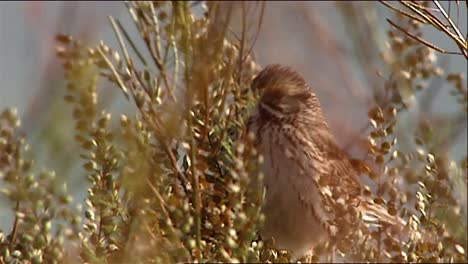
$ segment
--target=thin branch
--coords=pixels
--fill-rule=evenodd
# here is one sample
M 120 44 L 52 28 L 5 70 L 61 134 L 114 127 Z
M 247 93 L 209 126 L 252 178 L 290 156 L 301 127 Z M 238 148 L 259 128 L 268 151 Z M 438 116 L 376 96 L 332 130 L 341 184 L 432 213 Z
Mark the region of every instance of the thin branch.
M 21 202 L 17 201 L 15 207 L 15 219 L 13 225 L 12 231 L 11 234 L 10 245 L 10 249 L 13 249 L 13 247 L 16 241 L 17 237 L 19 221 L 18 217 L 16 214 L 19 210 L 20 203 Z
M 160 39 L 159 20 L 157 17 L 153 2 L 151 2 L 150 6 L 152 17 L 152 18 L 154 25 L 155 34 L 156 42 L 155 40 L 156 49 L 156 53 L 159 57 L 160 55 L 160 49 L 161 51 L 160 44 L 161 40 Z
M 387 20 L 391 25 L 405 34 L 410 37 L 431 48 L 442 53 L 449 54 L 464 55 L 463 53 L 457 52 L 446 51 L 425 40 L 417 36 L 410 33 L 404 29 L 397 25 L 393 22 L 391 20 L 387 19 Z
M 192 200 L 194 209 L 195 235 L 196 244 L 195 251 L 196 260 L 200 261 L 201 257 L 201 216 L 202 202 L 201 197 L 198 171 L 196 169 L 196 154 L 195 149 L 196 147 L 194 137 L 192 118 L 190 114 L 190 110 L 192 106 L 193 98 L 189 97 L 186 103 L 186 117 L 189 134 L 190 153 L 191 171 L 191 182 L 193 191 L 192 194 Z M 192 19 L 188 11 L 188 2 L 173 2 L 174 9 L 173 12 L 176 11 L 180 17 L 184 32 L 183 33 L 182 44 L 185 54 L 184 59 L 185 69 L 184 67 L 185 84 L 187 92 L 186 96 L 193 96 L 193 89 L 190 76 L 191 72 L 191 64 L 193 57 L 193 50 L 191 45 L 192 37 L 192 31 L 190 26 Z
M 449 23 L 452 28 L 457 34 L 458 36 L 465 44 L 466 46 L 466 41 L 461 33 L 457 27 L 453 22 L 449 16 L 447 14 L 444 9 L 439 3 L 438 1 L 433 1 L 434 3 L 440 10 L 443 15 Z
M 424 9 L 420 6 L 414 3 L 405 1 L 400 2 L 408 8 L 423 18 L 426 22 L 431 24 L 435 27 L 440 30 L 446 30 L 445 25 L 435 16 L 431 13 Z
M 246 4 L 243 0 L 241 4 L 242 6 L 242 26 L 241 37 L 239 53 L 238 64 L 238 78 L 237 83 L 240 84 L 241 82 L 243 61 L 244 51 L 245 49 L 247 29 L 246 30 L 247 25 Z
M 160 207 L 163 213 L 166 218 L 166 219 L 170 219 L 169 213 L 167 212 L 166 207 L 167 206 L 164 200 L 161 195 L 157 189 L 153 184 L 148 178 L 149 177 L 145 177 L 145 179 L 148 185 L 155 195 L 161 205 Z
M 257 41 L 263 22 L 264 14 L 266 7 L 265 1 L 260 4 L 262 5 L 261 7 L 258 24 L 257 25 L 257 30 L 255 35 L 250 47 L 247 52 L 245 58 L 243 61 L 247 60 L 248 56 L 251 54 L 255 44 Z
M 468 49 L 466 40 L 459 30 L 457 26 L 455 25 L 451 19 L 447 14 L 444 9 L 439 3 L 438 1 L 433 1 L 434 3 L 440 10 L 443 15 L 449 23 L 452 28 L 456 33 L 458 35 L 459 41 L 457 41 L 459 47 L 462 53 L 468 58 L 468 54 L 467 49 Z M 461 46 L 459 42 L 461 42 L 462 45 Z
M 435 27 L 440 30 L 444 32 L 457 43 L 459 47 L 464 47 L 462 48 L 466 49 L 466 43 L 462 42 L 460 38 L 456 35 L 447 28 L 438 18 L 428 11 L 423 9 L 418 5 L 414 3 L 410 2 L 402 1 L 401 3 L 412 10 L 418 14 Z M 461 53 L 463 55 L 468 58 L 468 54 Z
M 138 30 L 142 34 L 140 34 L 146 46 L 149 51 L 154 63 L 159 71 L 159 77 L 163 77 L 162 78 L 167 91 L 168 89 L 169 96 L 173 102 L 176 102 L 176 99 L 170 85 L 169 86 L 169 81 L 167 75 L 167 70 L 162 60 L 158 49 L 155 50 L 151 44 L 148 34 L 143 34 L 143 32 L 147 32 L 142 26 L 140 21 L 135 13 L 133 7 L 132 9 L 128 1 L 126 4 L 128 8 L 127 9 L 131 16 Z M 159 35 L 157 30 L 154 34 L 158 34 L 157 39 Z
M 116 35 L 118 42 L 124 55 L 126 61 L 128 66 L 130 63 L 130 57 L 128 53 L 127 49 L 124 42 L 119 29 L 114 18 L 111 16 L 108 17 L 111 23 L 111 25 L 115 35 Z
M 144 66 L 148 66 L 148 64 L 146 60 L 140 52 L 136 47 L 135 43 L 133 41 L 130 37 L 125 29 L 122 25 L 119 20 L 116 20 L 117 25 L 122 32 L 125 38 L 129 43 L 133 50 L 136 54 Z
M 403 15 L 408 17 L 419 22 L 423 24 L 427 24 L 427 22 L 423 20 L 418 17 L 397 8 L 391 5 L 385 1 L 378 1 L 381 3 L 391 9 L 398 12 Z
M 169 51 L 169 47 L 172 47 L 173 51 L 174 63 L 173 76 L 173 80 L 171 90 L 174 91 L 176 90 L 178 77 L 179 67 L 179 59 L 178 50 L 174 34 L 175 30 L 175 21 L 173 18 L 171 21 L 171 28 L 169 37 L 169 46 L 166 50 L 166 52 L 164 56 L 164 61 L 166 61 L 167 55 Z
M 123 92 L 127 99 L 129 99 L 128 90 L 121 78 L 119 73 L 117 71 L 112 63 L 107 57 L 102 49 L 102 48 L 100 45 L 97 50 L 98 50 L 99 53 L 104 60 L 116 79 L 117 82 L 120 88 Z

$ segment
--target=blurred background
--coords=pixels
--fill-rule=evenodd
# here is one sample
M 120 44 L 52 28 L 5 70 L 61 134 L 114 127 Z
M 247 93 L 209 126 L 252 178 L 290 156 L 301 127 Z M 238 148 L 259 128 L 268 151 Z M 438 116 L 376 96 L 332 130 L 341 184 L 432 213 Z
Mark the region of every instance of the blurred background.
M 389 25 L 385 18 L 392 18 L 394 14 L 378 2 L 340 2 L 326 1 L 288 2 L 267 2 L 260 33 L 254 47 L 254 54 L 261 67 L 274 62 L 291 66 L 301 72 L 316 92 L 332 130 L 340 143 L 353 155 L 359 155 L 359 150 L 352 145 L 358 135 L 362 135 L 367 123 L 367 110 L 374 105 L 373 90 L 382 88 L 389 74 L 380 56 L 387 42 L 386 31 Z M 71 192 L 80 203 L 86 191 L 86 184 L 80 170 L 81 162 L 77 157 L 75 147 L 67 143 L 72 140 L 73 134 L 70 109 L 63 100 L 65 82 L 62 67 L 55 55 L 55 34 L 62 33 L 95 45 L 102 40 L 112 47 L 118 46 L 108 19 L 109 14 L 119 19 L 130 32 L 137 33 L 124 4 L 120 2 L 5 2 L 1 1 L 0 9 L 0 111 L 10 106 L 17 109 L 35 161 L 35 168 L 54 170 L 58 176 L 68 183 Z M 411 106 L 408 116 L 402 119 L 401 126 L 411 129 L 415 119 L 420 117 L 429 118 L 443 134 L 451 158 L 457 161 L 467 156 L 467 129 L 466 112 L 461 111 L 450 93 L 453 89 L 442 77 L 431 82 L 426 90 L 418 94 Z M 447 72 L 463 72 L 466 80 L 467 60 L 462 56 L 436 53 L 437 64 Z M 100 88 L 105 95 L 104 103 L 119 113 L 129 107 L 119 90 L 104 84 Z M 424 37 L 445 50 L 456 50 L 455 45 L 439 32 L 427 27 Z M 5 211 L 7 205 L 0 199 L 0 229 L 9 228 L 12 219 Z M 467 21 L 466 8 L 460 8 L 459 21 Z M 460 28 L 462 32 L 467 32 L 467 24 L 462 22 Z M 234 17 L 232 28 L 238 27 L 239 19 Z

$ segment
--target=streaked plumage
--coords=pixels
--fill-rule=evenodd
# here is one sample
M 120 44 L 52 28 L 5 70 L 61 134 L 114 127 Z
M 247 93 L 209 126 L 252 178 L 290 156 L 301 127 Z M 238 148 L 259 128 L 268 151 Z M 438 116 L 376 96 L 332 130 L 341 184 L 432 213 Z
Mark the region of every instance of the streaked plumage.
M 262 167 L 265 178 L 266 195 L 264 209 L 266 220 L 262 234 L 265 238 L 274 237 L 278 247 L 292 252 L 294 257 L 301 257 L 314 246 L 327 240 L 335 230 L 329 223 L 337 213 L 335 205 L 345 203 L 357 209 L 366 219 L 375 218 L 394 223 L 395 218 L 387 214 L 382 208 L 361 197 L 361 185 L 357 175 L 344 152 L 339 148 L 323 116 L 319 102 L 312 90 L 297 72 L 288 67 L 277 65 L 269 65 L 252 81 L 252 89 L 260 93 L 260 100 L 248 123 L 248 130 L 254 133 L 260 153 L 265 157 Z

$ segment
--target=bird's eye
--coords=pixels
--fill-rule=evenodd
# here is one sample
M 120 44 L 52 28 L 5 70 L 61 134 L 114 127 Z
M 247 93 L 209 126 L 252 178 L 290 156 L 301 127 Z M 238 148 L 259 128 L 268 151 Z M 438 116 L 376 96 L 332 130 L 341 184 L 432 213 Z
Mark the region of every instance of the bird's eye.
M 290 113 L 294 113 L 299 111 L 300 109 L 301 101 L 297 100 L 298 99 L 293 96 L 286 96 L 282 98 L 281 103 L 281 107 L 283 110 L 283 112 Z

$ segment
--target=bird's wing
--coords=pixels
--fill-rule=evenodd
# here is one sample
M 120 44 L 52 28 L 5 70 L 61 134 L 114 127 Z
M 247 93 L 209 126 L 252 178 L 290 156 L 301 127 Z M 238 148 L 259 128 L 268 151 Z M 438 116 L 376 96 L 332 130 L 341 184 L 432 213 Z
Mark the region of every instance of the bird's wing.
M 333 187 L 338 187 L 342 188 L 349 194 L 359 195 L 361 190 L 361 185 L 357 174 L 351 164 L 348 157 L 338 146 L 334 137 L 327 129 L 323 128 L 324 129 L 317 129 L 314 135 L 315 139 L 313 139 L 318 151 L 323 159 L 322 174 L 321 181 L 326 185 L 330 185 Z
M 390 215 L 386 209 L 380 205 L 374 203 L 372 199 L 361 195 L 361 183 L 356 172 L 351 163 L 347 154 L 342 151 L 338 146 L 332 134 L 328 131 L 324 129 L 314 134 L 317 148 L 323 157 L 322 176 L 320 181 L 322 188 L 328 189 L 331 193 L 342 191 L 350 203 L 358 209 L 362 216 L 364 223 L 369 224 L 378 224 L 382 221 L 392 225 L 397 225 L 401 227 L 407 223 L 399 217 Z M 332 199 L 334 203 L 337 199 Z
M 324 190 L 319 182 L 324 169 L 323 167 L 326 166 L 325 161 L 316 145 L 310 140 L 302 140 L 306 139 L 304 132 L 296 127 L 290 129 L 283 135 L 288 143 L 287 145 L 292 146 L 296 151 L 300 151 L 294 155 L 289 155 L 288 159 L 294 160 L 295 167 L 298 171 L 290 171 L 290 173 L 296 174 L 296 180 L 290 182 L 298 196 L 298 198 L 303 207 L 306 208 L 305 212 L 310 212 L 321 224 L 329 234 L 334 235 L 337 229 L 330 224 L 334 214 L 332 209 L 326 206 L 326 195 L 323 195 Z M 288 148 L 284 147 L 285 152 L 288 152 Z M 295 133 L 297 135 L 290 135 Z

